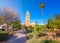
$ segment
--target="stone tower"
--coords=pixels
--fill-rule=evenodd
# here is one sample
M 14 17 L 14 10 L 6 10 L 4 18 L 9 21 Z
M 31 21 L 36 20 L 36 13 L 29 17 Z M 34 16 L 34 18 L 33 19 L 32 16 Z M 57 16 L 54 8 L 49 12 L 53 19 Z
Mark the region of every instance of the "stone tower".
M 28 10 L 26 13 L 26 26 L 30 26 L 30 14 Z

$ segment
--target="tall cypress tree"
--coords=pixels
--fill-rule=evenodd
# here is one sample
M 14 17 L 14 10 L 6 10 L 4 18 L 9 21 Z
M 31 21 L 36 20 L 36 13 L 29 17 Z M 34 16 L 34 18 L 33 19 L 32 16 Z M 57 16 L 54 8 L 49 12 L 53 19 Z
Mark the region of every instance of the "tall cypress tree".
M 53 28 L 53 20 L 51 15 L 49 21 L 48 19 L 48 23 L 47 27 L 49 28 Z

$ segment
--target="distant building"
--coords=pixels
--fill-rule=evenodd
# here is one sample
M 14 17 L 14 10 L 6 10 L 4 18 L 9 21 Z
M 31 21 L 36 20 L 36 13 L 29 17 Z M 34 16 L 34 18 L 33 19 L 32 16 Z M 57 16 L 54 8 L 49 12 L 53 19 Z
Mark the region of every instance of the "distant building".
M 4 24 L 0 25 L 0 30 L 4 30 L 7 31 L 7 24 Z
M 36 23 L 32 22 L 31 25 L 33 27 L 35 27 Z
M 30 14 L 28 10 L 26 13 L 26 26 L 30 26 Z
M 0 25 L 0 30 L 2 30 L 2 25 Z

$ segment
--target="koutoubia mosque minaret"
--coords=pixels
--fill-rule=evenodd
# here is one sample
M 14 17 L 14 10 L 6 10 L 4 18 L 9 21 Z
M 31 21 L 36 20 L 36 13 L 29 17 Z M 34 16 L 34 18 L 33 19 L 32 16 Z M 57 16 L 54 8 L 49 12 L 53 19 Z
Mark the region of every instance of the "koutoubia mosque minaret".
M 28 10 L 26 13 L 26 26 L 30 26 L 30 14 Z

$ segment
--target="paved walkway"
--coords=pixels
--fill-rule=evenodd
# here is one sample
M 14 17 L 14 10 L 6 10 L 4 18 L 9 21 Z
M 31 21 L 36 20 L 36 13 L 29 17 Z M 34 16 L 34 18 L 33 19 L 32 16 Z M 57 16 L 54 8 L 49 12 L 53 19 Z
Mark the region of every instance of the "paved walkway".
M 17 31 L 17 33 L 6 42 L 8 43 L 26 43 L 27 41 L 26 37 L 23 30 L 19 30 L 21 31 Z

